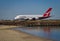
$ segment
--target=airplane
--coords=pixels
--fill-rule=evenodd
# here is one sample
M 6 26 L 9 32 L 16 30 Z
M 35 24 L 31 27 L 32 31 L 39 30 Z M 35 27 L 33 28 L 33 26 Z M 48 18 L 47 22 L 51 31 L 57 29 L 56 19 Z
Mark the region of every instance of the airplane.
M 50 13 L 52 9 L 53 8 L 48 8 L 48 10 L 42 15 L 19 15 L 15 17 L 15 20 L 38 20 L 45 19 L 51 17 L 50 14 Z

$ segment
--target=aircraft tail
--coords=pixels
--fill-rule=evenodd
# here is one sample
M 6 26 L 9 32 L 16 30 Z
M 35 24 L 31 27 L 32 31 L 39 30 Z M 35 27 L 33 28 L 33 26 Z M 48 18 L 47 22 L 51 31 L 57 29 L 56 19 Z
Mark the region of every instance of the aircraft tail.
M 52 9 L 53 8 L 49 8 L 43 15 L 43 17 L 49 17 L 50 16 L 50 12 Z

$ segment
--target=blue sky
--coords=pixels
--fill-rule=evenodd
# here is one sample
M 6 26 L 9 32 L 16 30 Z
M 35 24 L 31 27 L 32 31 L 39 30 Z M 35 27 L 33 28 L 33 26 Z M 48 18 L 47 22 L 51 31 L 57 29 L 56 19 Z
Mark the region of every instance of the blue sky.
M 9 19 L 7 20 L 12 19 L 14 19 L 15 16 L 20 15 L 27 15 L 28 13 L 28 15 L 32 14 L 36 15 L 34 14 L 38 15 L 40 14 L 40 15 L 44 13 L 49 7 L 52 7 L 53 9 L 51 13 L 52 17 L 49 18 L 52 19 L 60 19 L 60 0 L 0 0 L 0 19 Z

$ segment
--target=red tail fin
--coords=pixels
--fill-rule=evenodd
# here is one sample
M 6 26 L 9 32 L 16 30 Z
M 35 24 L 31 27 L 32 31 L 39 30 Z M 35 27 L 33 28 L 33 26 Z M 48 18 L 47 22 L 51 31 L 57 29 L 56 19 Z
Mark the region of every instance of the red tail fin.
M 43 17 L 49 17 L 50 16 L 50 12 L 52 9 L 53 8 L 49 8 L 43 15 Z

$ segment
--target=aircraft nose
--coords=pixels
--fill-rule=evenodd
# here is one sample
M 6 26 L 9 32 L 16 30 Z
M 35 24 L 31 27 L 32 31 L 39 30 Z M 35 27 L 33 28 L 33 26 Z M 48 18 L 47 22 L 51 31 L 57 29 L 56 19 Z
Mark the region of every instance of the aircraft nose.
M 20 17 L 18 16 L 17 16 L 13 19 L 18 19 Z

